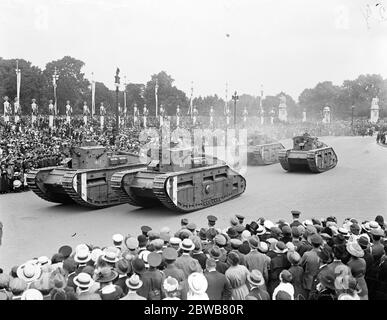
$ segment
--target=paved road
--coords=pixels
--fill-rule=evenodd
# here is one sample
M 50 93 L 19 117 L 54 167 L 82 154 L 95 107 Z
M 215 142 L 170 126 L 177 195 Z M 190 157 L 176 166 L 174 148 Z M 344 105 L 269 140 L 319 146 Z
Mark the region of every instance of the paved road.
M 339 161 L 336 168 L 322 174 L 286 173 L 279 164 L 262 167 L 249 167 L 246 175 L 247 183 L 247 190 L 242 196 L 211 208 L 185 215 L 189 220 L 201 225 L 206 225 L 206 216 L 211 213 L 219 217 L 219 227 L 227 227 L 230 217 L 237 213 L 245 214 L 247 222 L 262 216 L 276 221 L 280 218 L 290 218 L 290 209 L 301 210 L 303 219 L 326 216 L 332 214 L 342 220 L 346 217 L 354 217 L 361 220 L 372 219 L 379 213 L 387 217 L 387 148 L 376 145 L 374 137 L 328 137 L 321 140 L 332 146 L 336 151 Z M 96 245 L 105 245 L 111 243 L 111 235 L 115 233 L 126 233 L 139 234 L 141 225 L 148 225 L 156 229 L 168 225 L 174 230 L 178 228 L 182 216 L 162 208 L 148 209 L 138 209 L 127 204 L 100 210 L 90 210 L 74 206 L 55 205 L 40 199 L 31 192 L 0 196 L 0 220 L 4 225 L 3 243 L 0 247 L 0 266 L 7 270 L 14 265 L 22 263 L 32 257 L 42 255 L 53 255 L 62 244 L 74 245 L 84 242 L 92 243 Z M 291 142 L 287 139 L 285 146 L 290 147 Z

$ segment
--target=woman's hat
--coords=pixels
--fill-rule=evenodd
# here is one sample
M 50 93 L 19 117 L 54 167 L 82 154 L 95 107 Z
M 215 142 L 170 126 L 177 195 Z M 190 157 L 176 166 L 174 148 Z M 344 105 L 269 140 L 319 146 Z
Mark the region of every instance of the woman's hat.
M 170 293 L 175 291 L 179 288 L 179 284 L 177 280 L 177 279 L 174 278 L 170 276 L 169 276 L 164 280 L 163 285 L 163 287 L 165 291 Z
M 21 297 L 21 300 L 43 300 L 43 296 L 41 292 L 39 290 L 35 289 L 26 289 L 28 290 L 24 291 Z
M 253 269 L 247 276 L 247 278 L 250 284 L 254 286 L 259 286 L 264 284 L 265 282 L 262 273 L 258 270 L 257 269 Z
M 74 261 L 78 263 L 84 264 L 91 260 L 91 255 L 89 250 L 87 249 L 83 249 L 76 251 L 74 258 Z
M 288 250 L 284 242 L 280 241 L 279 241 L 275 244 L 273 252 L 274 251 L 276 253 L 286 253 Z
M 183 240 L 179 245 L 180 249 L 188 251 L 192 251 L 195 247 L 195 245 L 193 243 L 191 239 L 187 238 Z
M 74 277 L 73 282 L 75 285 L 81 288 L 90 288 L 94 283 L 94 281 L 90 275 L 86 273 L 81 272 L 81 273 Z
M 136 290 L 142 287 L 143 283 L 140 279 L 138 275 L 137 274 L 133 274 L 130 278 L 126 279 L 125 282 L 126 285 L 129 289 Z
M 118 272 L 114 270 L 113 270 L 109 267 L 102 267 L 97 277 L 96 281 L 101 283 L 110 282 L 114 280 L 118 277 Z
M 205 293 L 208 287 L 208 283 L 206 278 L 203 274 L 198 272 L 194 272 L 188 276 L 188 283 L 190 290 L 194 292 L 195 294 L 200 295 Z
M 364 252 L 363 250 L 357 242 L 348 242 L 346 246 L 347 251 L 353 256 L 356 257 L 360 258 L 364 256 Z
M 27 282 L 28 283 L 35 281 L 41 276 L 42 271 L 39 265 L 31 263 L 32 262 L 28 262 L 18 267 L 16 272 L 18 277 L 19 278 Z

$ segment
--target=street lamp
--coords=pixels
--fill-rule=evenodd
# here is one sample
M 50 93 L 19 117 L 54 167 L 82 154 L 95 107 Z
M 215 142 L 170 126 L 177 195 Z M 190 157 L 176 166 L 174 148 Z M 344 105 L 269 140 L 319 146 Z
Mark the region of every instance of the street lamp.
M 118 108 L 119 101 L 118 103 L 119 97 L 118 99 L 119 93 L 120 79 L 119 74 L 120 70 L 117 66 L 115 78 L 116 94 L 116 111 L 115 109 L 116 117 L 116 134 L 118 134 L 119 130 L 119 106 Z
M 234 99 L 234 126 L 236 129 L 237 119 L 236 121 L 237 117 L 236 108 L 236 103 L 239 98 L 238 94 L 237 96 L 237 91 L 235 91 L 233 96 L 232 97 L 233 101 Z
M 57 69 L 55 66 L 54 70 L 54 74 L 52 76 L 53 80 L 54 96 L 54 102 L 55 100 L 54 105 L 55 114 L 56 116 L 58 112 L 57 111 L 57 95 L 56 93 L 57 83 L 56 83 L 59 78 L 59 74 L 57 73 Z

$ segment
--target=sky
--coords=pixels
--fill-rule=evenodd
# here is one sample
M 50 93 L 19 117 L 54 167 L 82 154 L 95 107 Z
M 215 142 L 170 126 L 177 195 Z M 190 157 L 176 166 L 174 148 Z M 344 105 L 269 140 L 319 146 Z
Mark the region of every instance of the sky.
M 163 70 L 172 76 L 175 85 L 189 95 L 192 81 L 195 96 L 217 94 L 224 98 L 226 83 L 228 84 L 228 98 L 234 91 L 259 96 L 262 84 L 265 95 L 274 95 L 282 91 L 288 93 L 296 100 L 304 88 L 313 88 L 318 82 L 330 81 L 339 86 L 345 79 L 354 79 L 361 74 L 380 74 L 387 79 L 387 0 L 174 0 L 0 0 L 0 58 L 23 58 L 44 69 L 46 63 L 69 55 L 85 62 L 84 70 L 86 78 L 90 79 L 93 71 L 95 80 L 103 82 L 110 88 L 114 89 L 114 78 L 116 67 L 121 69 L 121 80 L 125 75 L 128 82 L 146 83 L 152 75 Z

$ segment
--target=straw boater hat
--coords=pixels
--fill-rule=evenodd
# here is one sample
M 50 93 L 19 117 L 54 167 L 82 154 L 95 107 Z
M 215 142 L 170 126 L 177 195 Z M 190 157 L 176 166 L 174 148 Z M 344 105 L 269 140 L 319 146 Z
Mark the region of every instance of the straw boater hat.
M 255 269 L 254 269 L 250 272 L 251 273 L 247 275 L 247 279 L 252 286 L 259 286 L 264 284 L 265 282 L 262 274 L 259 270 Z
M 279 241 L 275 244 L 273 252 L 274 251 L 276 253 L 285 253 L 289 250 L 288 249 L 285 244 L 284 242 L 280 241 Z
M 195 294 L 200 295 L 205 293 L 208 287 L 208 283 L 206 278 L 203 274 L 198 272 L 194 272 L 188 276 L 188 283 L 189 287 Z
M 40 266 L 36 264 L 30 263 L 32 262 L 28 262 L 18 267 L 16 273 L 17 273 L 17 277 L 27 282 L 28 283 L 35 281 L 39 278 L 42 272 Z
M 364 256 L 364 252 L 363 250 L 357 242 L 348 242 L 346 246 L 347 251 L 353 256 L 356 257 L 360 258 Z
M 26 289 L 28 290 L 24 291 L 21 297 L 21 300 L 43 300 L 43 296 L 41 292 L 39 290 L 35 289 Z
M 179 287 L 179 285 L 178 281 L 174 278 L 170 276 L 169 276 L 164 280 L 163 285 L 163 287 L 166 292 L 172 292 L 176 291 Z
M 118 255 L 117 249 L 114 247 L 109 247 L 104 250 L 104 253 L 102 257 L 103 260 L 109 263 L 115 263 L 119 260 Z
M 179 245 L 180 249 L 188 251 L 192 251 L 195 247 L 195 246 L 191 239 L 190 239 L 187 238 L 183 240 Z
M 90 288 L 94 283 L 94 281 L 89 274 L 81 272 L 81 273 L 74 277 L 73 282 L 75 285 L 81 288 Z
M 89 250 L 87 249 L 82 249 L 77 251 L 74 257 L 74 261 L 78 263 L 84 264 L 91 260 L 91 255 Z
M 140 279 L 138 275 L 137 274 L 133 274 L 130 278 L 126 279 L 125 282 L 126 285 L 129 289 L 136 290 L 142 287 L 143 283 Z

